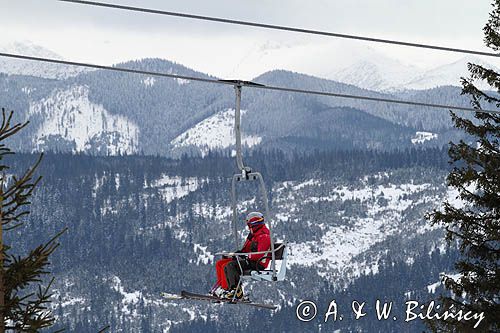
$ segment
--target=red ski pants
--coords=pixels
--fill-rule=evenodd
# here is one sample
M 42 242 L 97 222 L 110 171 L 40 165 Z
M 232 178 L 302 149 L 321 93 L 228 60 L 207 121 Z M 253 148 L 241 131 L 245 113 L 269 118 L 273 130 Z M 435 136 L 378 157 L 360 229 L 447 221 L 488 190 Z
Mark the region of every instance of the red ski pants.
M 225 266 L 233 260 L 230 258 L 224 258 L 224 259 L 217 260 L 215 266 L 216 264 L 217 283 L 224 289 L 229 289 L 227 281 L 225 274 L 224 269 Z

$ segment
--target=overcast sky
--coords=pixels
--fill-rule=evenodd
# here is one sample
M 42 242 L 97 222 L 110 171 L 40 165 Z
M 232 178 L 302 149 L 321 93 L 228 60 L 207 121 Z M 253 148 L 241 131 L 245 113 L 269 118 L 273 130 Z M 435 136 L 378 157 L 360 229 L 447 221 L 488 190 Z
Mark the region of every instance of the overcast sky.
M 70 60 L 106 64 L 146 57 L 160 57 L 175 61 L 195 69 L 219 76 L 249 78 L 269 69 L 285 67 L 289 69 L 314 74 L 328 63 L 330 71 L 370 54 L 374 57 L 388 57 L 396 59 L 404 64 L 427 68 L 457 60 L 464 55 L 350 41 L 339 41 L 331 38 L 297 34 L 215 23 L 64 3 L 53 0 L 0 0 L 0 44 L 27 40 L 47 48 Z M 484 50 L 482 29 L 487 19 L 492 4 L 487 0 L 243 0 L 110 0 L 104 1 L 127 5 L 291 26 L 335 32 L 442 45 L 461 48 Z M 482 58 L 486 61 L 499 65 L 494 59 Z

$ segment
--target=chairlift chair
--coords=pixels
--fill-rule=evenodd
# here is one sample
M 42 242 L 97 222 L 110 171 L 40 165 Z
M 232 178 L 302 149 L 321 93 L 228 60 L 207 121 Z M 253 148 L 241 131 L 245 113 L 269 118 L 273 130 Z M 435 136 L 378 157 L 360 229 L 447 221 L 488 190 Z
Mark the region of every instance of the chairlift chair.
M 240 241 L 238 233 L 238 212 L 237 207 L 236 184 L 240 182 L 254 181 L 258 182 L 265 210 L 265 215 L 269 222 L 268 227 L 270 232 L 271 244 L 271 248 L 267 251 L 243 253 L 226 252 L 216 253 L 219 255 L 227 256 L 236 258 L 242 274 L 239 283 L 241 284 L 242 280 L 251 281 L 268 281 L 273 282 L 285 280 L 286 271 L 287 253 L 287 242 L 278 243 L 273 239 L 272 224 L 269 219 L 270 215 L 267 193 L 264 181 L 262 176 L 259 172 L 253 171 L 250 167 L 243 165 L 241 138 L 241 110 L 240 110 L 242 86 L 260 85 L 252 82 L 236 80 L 223 80 L 226 82 L 233 82 L 236 94 L 235 123 L 234 129 L 236 138 L 236 158 L 237 166 L 240 172 L 232 177 L 231 192 L 232 218 L 232 225 L 236 248 L 240 248 Z M 265 254 L 260 260 L 271 259 L 271 264 L 270 269 L 260 270 L 243 270 L 239 262 L 239 257 L 251 255 L 252 254 Z M 277 264 L 278 259 L 281 263 L 278 269 Z

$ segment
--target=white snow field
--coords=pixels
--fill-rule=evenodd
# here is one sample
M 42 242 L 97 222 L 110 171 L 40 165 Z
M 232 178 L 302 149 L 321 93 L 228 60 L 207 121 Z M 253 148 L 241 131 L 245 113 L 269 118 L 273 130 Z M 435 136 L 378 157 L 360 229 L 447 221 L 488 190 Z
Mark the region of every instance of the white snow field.
M 44 120 L 38 129 L 34 141 L 35 145 L 40 148 L 50 136 L 59 136 L 64 139 L 75 143 L 75 152 L 85 152 L 91 148 L 90 141 L 106 136 L 105 147 L 107 155 L 130 154 L 137 152 L 138 146 L 139 127 L 126 117 L 109 113 L 103 106 L 92 103 L 89 99 L 89 91 L 87 87 L 75 85 L 65 90 L 56 90 L 47 98 L 31 103 L 29 110 L 29 115 L 42 114 Z
M 312 225 L 315 221 L 300 221 L 302 206 L 310 204 L 341 202 L 350 201 L 357 202 L 365 208 L 363 217 L 344 214 L 341 210 L 331 219 L 342 220 L 342 225 L 327 221 L 317 225 L 322 231 L 319 241 L 303 241 L 294 240 L 289 244 L 292 251 L 289 257 L 289 265 L 296 265 L 316 268 L 320 276 L 333 280 L 340 274 L 348 278 L 354 278 L 367 272 L 377 270 L 376 257 L 372 263 L 358 262 L 356 257 L 368 250 L 374 245 L 398 233 L 401 229 L 405 212 L 422 203 L 434 202 L 437 198 L 430 193 L 437 189 L 429 183 L 417 184 L 390 184 L 371 186 L 367 184 L 357 187 L 340 186 L 336 187 L 328 187 L 326 183 L 316 179 L 311 179 L 300 183 L 286 182 L 276 192 L 275 206 L 278 223 L 307 223 Z M 415 232 L 423 233 L 432 230 L 415 221 Z M 307 191 L 315 187 L 315 192 L 326 193 L 321 196 L 308 196 Z
M 234 144 L 234 109 L 227 109 L 229 110 L 222 111 L 200 122 L 185 132 L 176 137 L 171 143 L 173 147 L 177 148 L 191 146 L 199 148 L 203 156 L 211 149 L 221 149 L 229 147 Z M 262 139 L 261 137 L 242 134 L 242 145 L 245 146 L 252 147 L 261 143 Z M 242 109 L 242 116 L 247 112 Z
M 431 141 L 432 140 L 437 139 L 438 136 L 439 135 L 434 133 L 421 131 L 417 131 L 415 134 L 415 135 L 411 140 L 412 144 L 416 145 L 418 144 L 422 144 L 427 141 Z
M 82 73 L 92 71 L 93 69 L 82 67 L 57 64 L 47 63 L 35 61 L 23 60 L 8 58 L 0 58 L 0 73 L 4 73 L 12 75 L 23 75 L 54 79 L 64 79 L 76 76 Z M 16 54 L 60 60 L 64 60 L 60 55 L 36 44 L 30 41 L 24 41 L 20 42 L 14 42 L 0 45 L 0 52 Z

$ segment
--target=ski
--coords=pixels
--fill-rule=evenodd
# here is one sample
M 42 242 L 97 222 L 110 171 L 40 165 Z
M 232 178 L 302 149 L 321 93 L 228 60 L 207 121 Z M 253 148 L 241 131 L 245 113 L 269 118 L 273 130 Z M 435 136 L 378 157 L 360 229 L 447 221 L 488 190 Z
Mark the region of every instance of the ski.
M 217 302 L 221 302 L 233 304 L 240 304 L 263 308 L 274 310 L 278 307 L 276 306 L 267 304 L 257 303 L 251 301 L 243 300 L 236 300 L 222 299 L 218 297 L 210 295 L 206 295 L 188 292 L 186 291 L 181 291 L 181 296 L 187 299 L 209 300 L 210 301 Z
M 237 300 L 224 299 L 211 295 L 207 295 L 188 292 L 183 290 L 180 294 L 176 294 L 162 293 L 162 295 L 165 299 L 170 300 L 189 299 L 194 300 L 207 301 L 215 303 L 219 303 L 238 304 L 245 305 L 273 310 L 277 310 L 277 306 L 273 305 L 251 302 L 253 301 L 241 300 Z

